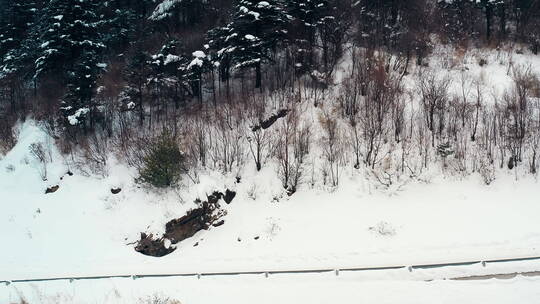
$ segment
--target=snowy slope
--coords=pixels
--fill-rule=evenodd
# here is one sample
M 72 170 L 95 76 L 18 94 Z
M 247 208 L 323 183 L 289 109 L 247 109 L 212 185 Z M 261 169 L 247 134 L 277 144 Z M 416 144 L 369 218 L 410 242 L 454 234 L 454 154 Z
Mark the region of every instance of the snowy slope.
M 48 181 L 41 181 L 37 164 L 28 151 L 28 146 L 36 141 L 48 142 L 47 136 L 34 122 L 30 121 L 21 126 L 19 143 L 0 163 L 0 232 L 7 250 L 0 250 L 0 280 L 92 275 L 297 269 L 322 267 L 335 268 L 368 266 L 401 265 L 540 255 L 540 237 L 538 185 L 534 178 L 502 175 L 490 186 L 484 186 L 480 177 L 474 175 L 466 179 L 431 177 L 429 183 L 410 183 L 402 191 L 390 193 L 378 190 L 353 169 L 348 170 L 339 188 L 333 192 L 307 188 L 290 197 L 285 195 L 270 165 L 258 173 L 245 170 L 241 184 L 234 185 L 234 178 L 209 173 L 202 176 L 200 184 L 174 192 L 157 193 L 139 187 L 133 181 L 136 172 L 121 165 L 111 165 L 109 177 L 84 176 L 78 172 L 59 180 L 68 170 L 58 152 L 52 147 L 53 162 L 48 167 Z M 163 233 L 165 222 L 183 215 L 192 206 L 195 198 L 224 187 L 234 187 L 238 192 L 237 197 L 226 209 L 225 225 L 202 232 L 180 244 L 175 252 L 163 258 L 148 257 L 135 252 L 131 243 L 137 240 L 140 232 Z M 59 184 L 59 191 L 44 195 L 46 187 Z M 115 196 L 109 191 L 113 187 L 122 187 L 122 192 Z

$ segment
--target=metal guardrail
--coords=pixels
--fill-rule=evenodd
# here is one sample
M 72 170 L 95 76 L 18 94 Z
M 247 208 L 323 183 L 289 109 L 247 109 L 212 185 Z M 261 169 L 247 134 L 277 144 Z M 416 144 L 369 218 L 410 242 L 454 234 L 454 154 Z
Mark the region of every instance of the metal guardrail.
M 532 257 L 506 258 L 502 259 L 480 260 L 461 262 L 438 263 L 430 264 L 385 266 L 363 267 L 335 268 L 328 268 L 292 270 L 279 270 L 257 271 L 239 271 L 195 273 L 149 274 L 117 275 L 91 276 L 69 277 L 38 278 L 34 279 L 0 280 L 0 284 L 8 286 L 13 283 L 41 282 L 66 280 L 71 282 L 79 280 L 92 280 L 122 278 L 130 278 L 134 279 L 145 278 L 186 277 L 195 277 L 200 278 L 206 276 L 226 276 L 249 275 L 263 275 L 266 277 L 273 274 L 300 274 L 319 273 L 334 272 L 337 276 L 341 272 L 356 272 L 363 271 L 386 270 L 408 269 L 411 272 L 416 269 L 428 269 L 449 267 L 456 266 L 468 266 L 481 263 L 484 267 L 488 264 L 537 260 L 540 260 L 540 256 Z

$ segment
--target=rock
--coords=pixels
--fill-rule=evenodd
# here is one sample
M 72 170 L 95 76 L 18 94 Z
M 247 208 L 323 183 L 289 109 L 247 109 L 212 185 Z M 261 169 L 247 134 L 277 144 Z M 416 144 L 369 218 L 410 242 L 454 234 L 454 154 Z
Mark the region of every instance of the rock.
M 191 237 L 199 231 L 206 230 L 221 217 L 225 215 L 225 211 L 220 209 L 219 201 L 222 195 L 220 192 L 214 192 L 212 195 L 208 196 L 208 201 L 201 202 L 198 198 L 195 202 L 199 207 L 191 210 L 183 217 L 169 221 L 166 225 L 166 231 L 163 237 L 170 239 L 173 244 L 174 244 Z
M 153 239 L 153 234 L 147 235 L 141 232 L 141 241 L 140 239 L 135 247 L 136 251 L 148 256 L 161 257 L 167 255 L 176 250 L 176 248 L 171 246 L 167 248 L 165 245 L 165 239 L 163 238 L 157 239 Z
M 223 197 L 224 201 L 228 204 L 230 204 L 235 197 L 236 196 L 236 192 L 232 191 L 228 189 L 227 189 L 224 196 Z
M 55 193 L 59 188 L 59 185 L 55 185 L 55 186 L 50 187 L 46 189 L 45 194 Z
M 259 125 L 252 127 L 252 131 L 255 132 L 261 129 L 266 129 L 270 127 L 279 119 L 284 117 L 288 114 L 289 110 L 287 109 L 281 109 L 275 114 L 271 115 L 268 119 L 261 121 Z
M 508 169 L 512 170 L 513 169 L 515 165 L 515 161 L 514 157 L 510 157 L 508 162 L 507 165 Z
M 111 191 L 112 194 L 116 194 L 120 193 L 122 189 L 120 188 L 112 188 Z
M 259 236 L 255 236 L 254 239 L 254 240 L 258 240 L 260 237 Z
M 218 203 L 218 201 L 223 197 L 223 193 L 216 191 L 214 193 L 209 196 L 207 196 L 207 200 L 208 204 L 213 205 L 219 204 Z
M 207 201 L 196 200 L 197 208 L 188 211 L 186 215 L 180 218 L 171 220 L 166 224 L 165 233 L 162 238 L 155 239 L 151 236 L 141 232 L 141 240 L 137 242 L 135 250 L 146 255 L 160 257 L 168 254 L 172 252 L 176 249 L 172 245 L 191 237 L 201 230 L 206 230 L 211 226 L 217 227 L 224 224 L 224 220 L 218 220 L 227 213 L 221 209 L 219 203 L 220 199 L 224 197 L 223 193 L 217 191 L 206 197 Z M 198 246 L 198 241 L 193 246 Z
M 218 227 L 224 224 L 226 222 L 223 220 L 221 220 L 217 222 L 212 225 L 214 227 Z

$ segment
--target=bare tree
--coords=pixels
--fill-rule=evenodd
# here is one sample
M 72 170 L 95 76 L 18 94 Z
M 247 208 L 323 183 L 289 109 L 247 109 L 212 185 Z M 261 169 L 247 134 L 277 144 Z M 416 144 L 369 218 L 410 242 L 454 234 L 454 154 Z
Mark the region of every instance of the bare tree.
M 437 132 L 440 136 L 444 128 L 445 111 L 448 97 L 448 88 L 451 81 L 449 77 L 445 76 L 441 78 L 437 76 L 434 72 L 423 69 L 419 75 L 418 82 L 418 87 L 420 92 L 421 102 L 423 106 L 425 122 L 432 136 L 432 147 L 435 147 L 435 136 Z

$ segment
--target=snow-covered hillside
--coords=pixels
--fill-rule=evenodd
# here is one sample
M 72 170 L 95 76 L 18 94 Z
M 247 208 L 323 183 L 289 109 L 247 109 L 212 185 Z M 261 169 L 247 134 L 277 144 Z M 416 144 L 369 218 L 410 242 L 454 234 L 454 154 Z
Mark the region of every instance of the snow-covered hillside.
M 15 147 L 0 160 L 0 229 L 4 246 L 0 253 L 0 281 L 70 277 L 191 273 L 270 271 L 400 266 L 477 261 L 540 256 L 540 225 L 536 216 L 540 213 L 539 185 L 535 176 L 520 170 L 496 169 L 496 178 L 488 185 L 479 173 L 455 174 L 435 164 L 414 178 L 403 175 L 390 187 L 383 187 L 368 171 L 343 165 L 338 187 L 306 182 L 290 197 L 283 188 L 275 161 L 267 160 L 260 172 L 250 163 L 227 174 L 200 168 L 194 182 L 186 177 L 182 187 L 166 190 L 156 190 L 135 182 L 139 172 L 111 155 L 103 174 L 97 175 L 77 164 L 77 155 L 62 155 L 44 126 L 32 119 L 17 125 L 18 142 Z M 273 276 L 265 281 L 257 276 L 242 276 L 231 281 L 224 278 L 184 279 L 107 279 L 94 286 L 92 282 L 16 283 L 0 288 L 0 301 L 15 302 L 20 298 L 32 299 L 30 303 L 49 303 L 55 294 L 60 303 L 129 303 L 153 295 L 157 290 L 188 303 L 202 303 L 219 299 L 231 304 L 238 293 L 231 287 L 248 286 L 239 303 L 279 299 L 264 296 L 272 287 L 280 290 L 281 303 L 326 303 L 338 293 L 343 293 L 343 303 L 356 299 L 379 299 L 382 303 L 422 296 L 416 303 L 430 303 L 439 296 L 453 299 L 458 290 L 464 303 L 476 303 L 477 295 L 489 293 L 491 303 L 504 303 L 511 292 L 517 292 L 531 303 L 540 298 L 538 278 L 519 277 L 507 282 L 422 282 L 473 275 L 539 271 L 538 262 L 526 261 L 516 264 L 461 267 L 432 272 L 383 271 L 367 274 L 348 274 L 335 278 L 330 274 L 301 277 Z M 181 217 L 194 207 L 196 198 L 204 199 L 214 191 L 234 190 L 237 194 L 230 204 L 220 203 L 227 212 L 223 225 L 204 230 L 176 245 L 175 252 L 160 258 L 145 256 L 133 250 L 141 232 L 161 237 L 168 221 Z M 496 51 L 468 54 L 452 66 L 445 66 L 444 47 L 436 51 L 441 56 L 429 66 L 435 71 L 446 70 L 454 85 L 465 79 L 481 79 L 482 90 L 494 96 L 501 95 L 513 85 L 507 74 L 512 65 L 522 65 L 539 59 Z M 321 110 L 313 107 L 301 114 L 302 119 L 313 121 L 312 133 L 323 133 L 316 120 Z M 337 83 L 348 71 L 347 57 L 336 76 Z M 481 68 L 475 61 L 478 55 L 491 63 Z M 217 298 L 207 298 L 204 294 L 207 288 L 216 290 Z M 414 91 L 412 76 L 406 76 L 405 81 L 410 91 Z M 459 96 L 459 85 L 451 89 Z M 182 283 L 185 287 L 177 289 L 173 286 Z M 114 195 L 111 189 L 122 189 Z M 410 297 L 396 296 L 406 292 Z M 367 294 L 356 290 L 371 290 Z
M 305 189 L 290 197 L 285 194 L 271 166 L 257 173 L 246 169 L 240 183 L 235 183 L 235 179 L 209 173 L 201 176 L 201 183 L 188 188 L 162 193 L 143 188 L 133 182 L 136 172 L 122 165 L 112 166 L 108 177 L 85 176 L 78 172 L 72 176 L 59 153 L 52 147 L 52 161 L 48 166 L 48 181 L 42 181 L 40 175 L 41 167 L 29 150 L 30 144 L 40 142 L 46 145 L 52 142 L 36 122 L 29 121 L 20 126 L 19 141 L 16 147 L 0 161 L 0 184 L 2 196 L 0 228 L 7 250 L 0 251 L 0 280 L 125 274 L 306 269 L 321 267 L 336 268 L 435 263 L 531 256 L 540 254 L 540 230 L 536 216 L 540 211 L 537 181 L 531 176 L 517 177 L 505 174 L 487 187 L 476 174 L 463 179 L 435 175 L 427 177 L 424 183 L 416 182 L 392 192 L 378 190 L 373 183 L 351 169 L 345 172 L 341 186 L 333 192 L 316 189 Z M 235 189 L 239 195 L 226 207 L 225 225 L 214 227 L 180 243 L 176 251 L 162 258 L 147 257 L 134 251 L 133 246 L 141 231 L 162 235 L 166 221 L 182 216 L 189 208 L 194 208 L 193 199 L 226 187 Z M 57 192 L 45 194 L 46 187 L 59 184 Z M 110 190 L 117 187 L 123 188 L 119 194 L 113 195 Z

